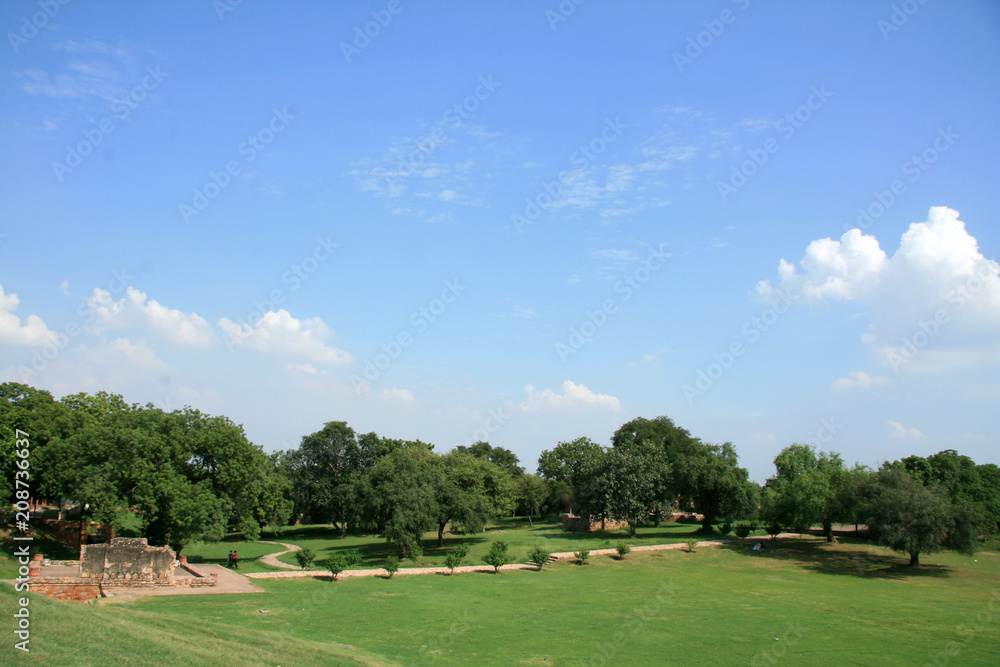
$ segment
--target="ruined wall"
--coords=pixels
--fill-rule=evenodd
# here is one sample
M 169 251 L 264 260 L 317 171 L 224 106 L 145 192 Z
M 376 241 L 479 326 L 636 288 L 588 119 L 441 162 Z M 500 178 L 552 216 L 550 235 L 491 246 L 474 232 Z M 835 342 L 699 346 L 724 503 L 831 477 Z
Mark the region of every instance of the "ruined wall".
M 577 532 L 586 532 L 602 530 L 602 520 L 598 517 L 592 519 L 586 515 L 578 516 L 571 514 L 562 514 L 562 526 L 563 530 Z M 608 519 L 603 522 L 603 530 L 616 530 L 629 527 L 627 523 Z
M 110 580 L 120 579 L 131 580 L 149 580 L 172 579 L 175 559 L 175 553 L 167 547 L 148 547 L 145 538 L 114 538 L 110 544 L 84 545 L 81 549 L 80 574 L 82 578 Z

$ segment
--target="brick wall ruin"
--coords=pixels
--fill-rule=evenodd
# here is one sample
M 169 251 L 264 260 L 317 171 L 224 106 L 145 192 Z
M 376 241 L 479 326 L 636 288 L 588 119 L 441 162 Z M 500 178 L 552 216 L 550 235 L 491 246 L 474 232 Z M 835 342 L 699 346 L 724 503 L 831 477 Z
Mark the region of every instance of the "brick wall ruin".
M 175 560 L 175 553 L 168 547 L 149 547 L 145 538 L 113 538 L 110 544 L 82 545 L 81 550 L 80 577 L 86 579 L 144 581 L 172 580 Z

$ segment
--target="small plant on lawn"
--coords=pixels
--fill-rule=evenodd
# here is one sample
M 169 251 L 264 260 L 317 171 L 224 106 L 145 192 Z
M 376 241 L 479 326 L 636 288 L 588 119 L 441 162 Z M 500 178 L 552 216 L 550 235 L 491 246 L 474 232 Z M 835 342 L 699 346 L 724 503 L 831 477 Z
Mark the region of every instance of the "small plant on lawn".
M 690 538 L 685 541 L 686 551 L 690 553 L 695 551 L 696 545 L 697 547 L 698 540 L 694 538 Z
M 468 554 L 470 548 L 468 544 L 460 544 L 452 549 L 452 552 L 456 554 L 460 559 L 464 559 Z
M 728 520 L 719 527 L 718 531 L 721 535 L 725 536 L 729 534 L 733 531 L 733 526 Z
M 399 559 L 396 555 L 391 555 L 386 558 L 384 568 L 388 574 L 388 578 L 391 579 L 395 573 L 399 571 Z
M 736 535 L 742 542 L 745 538 L 749 536 L 751 529 L 750 525 L 745 523 L 740 523 L 735 526 L 734 531 Z
M 589 550 L 580 550 L 582 551 L 575 552 L 574 555 L 577 558 L 581 565 L 586 564 L 590 554 Z
M 449 570 L 450 574 L 454 574 L 454 569 L 460 565 L 462 560 L 455 552 L 448 552 L 445 557 L 445 565 Z
M 348 567 L 346 557 L 342 554 L 337 553 L 327 558 L 324 563 L 326 568 L 331 572 L 334 582 L 338 581 L 338 576 Z
M 361 552 L 357 549 L 351 549 L 344 552 L 343 553 L 345 560 L 347 566 L 352 566 L 361 563 L 363 559 Z
M 407 555 L 415 564 L 419 558 L 423 556 L 423 548 L 419 544 L 415 543 L 409 546 L 407 551 Z
M 308 548 L 302 548 L 301 550 L 296 552 L 295 555 L 296 560 L 303 570 L 311 566 L 315 559 L 315 554 Z
M 544 564 L 548 562 L 550 556 L 550 552 L 539 546 L 537 546 L 529 552 L 528 557 L 529 562 L 536 565 L 539 571 L 541 571 Z
M 782 531 L 781 525 L 774 523 L 769 524 L 766 530 L 771 537 L 771 539 L 775 539 Z
M 508 552 L 508 546 L 506 542 L 500 541 L 494 541 L 491 545 L 488 554 L 482 558 L 484 562 L 494 567 L 494 573 L 498 573 L 501 567 L 513 561 Z
M 623 542 L 618 542 L 615 548 L 618 554 L 619 560 L 624 560 L 626 555 L 631 552 L 631 545 L 627 543 Z

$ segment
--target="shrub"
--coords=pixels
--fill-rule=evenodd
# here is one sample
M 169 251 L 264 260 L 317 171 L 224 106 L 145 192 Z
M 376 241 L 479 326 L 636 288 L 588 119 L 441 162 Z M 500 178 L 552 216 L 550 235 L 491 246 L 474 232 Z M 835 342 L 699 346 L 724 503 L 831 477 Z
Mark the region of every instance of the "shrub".
M 457 553 L 453 552 L 449 552 L 445 558 L 445 564 L 448 568 L 451 574 L 453 574 L 455 568 L 461 564 L 462 559 Z
M 311 566 L 315 558 L 315 554 L 308 548 L 303 548 L 299 551 L 295 552 L 295 559 L 303 570 Z
M 399 559 L 396 555 L 391 555 L 386 558 L 384 568 L 388 574 L 388 578 L 392 578 L 395 573 L 399 571 Z
M 776 536 L 782 532 L 782 529 L 780 525 L 776 523 L 772 523 L 768 525 L 766 530 L 773 540 Z
M 409 546 L 407 552 L 407 556 L 415 563 L 423 554 L 423 548 L 419 544 L 415 543 Z
M 452 550 L 460 559 L 464 559 L 468 555 L 469 549 L 469 544 L 460 544 Z
M 528 553 L 528 561 L 536 565 L 539 571 L 542 569 L 543 565 L 547 563 L 551 553 L 540 546 L 537 546 Z
M 696 545 L 697 547 L 698 540 L 694 538 L 690 538 L 685 541 L 686 549 L 689 553 L 694 552 Z
M 574 555 L 580 562 L 582 564 L 586 564 L 590 554 L 589 550 L 580 550 L 582 551 L 575 552 Z
M 361 552 L 357 549 L 351 549 L 343 553 L 345 560 L 347 566 L 352 566 L 358 564 L 363 560 Z
M 744 523 L 740 523 L 735 526 L 734 531 L 736 535 L 741 541 L 747 537 L 751 533 L 751 528 L 749 524 Z
M 338 575 L 348 568 L 347 559 L 343 554 L 335 554 L 325 559 L 325 567 L 332 573 L 333 581 L 337 581 Z
M 733 526 L 728 520 L 719 527 L 718 531 L 721 535 L 725 536 L 729 534 L 733 531 Z
M 626 555 L 631 552 L 631 545 L 627 543 L 623 542 L 618 542 L 615 548 L 618 554 L 618 558 L 621 560 L 624 560 Z
M 483 561 L 494 567 L 494 572 L 497 574 L 502 566 L 513 561 L 508 552 L 508 546 L 506 542 L 500 541 L 494 541 L 491 545 L 488 554 L 483 557 Z

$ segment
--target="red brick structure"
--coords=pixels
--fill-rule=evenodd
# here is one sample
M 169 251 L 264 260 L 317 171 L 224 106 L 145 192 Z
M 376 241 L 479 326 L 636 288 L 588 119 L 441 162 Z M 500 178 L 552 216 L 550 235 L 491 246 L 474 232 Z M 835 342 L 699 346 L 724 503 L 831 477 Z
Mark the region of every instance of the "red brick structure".
M 609 519 L 603 520 L 599 518 L 592 518 L 586 515 L 578 516 L 568 513 L 562 515 L 562 527 L 564 531 L 579 532 L 589 532 L 599 530 L 616 530 L 628 527 L 628 523 Z

